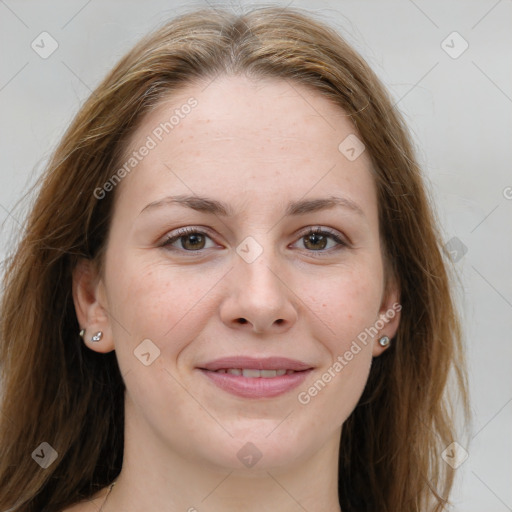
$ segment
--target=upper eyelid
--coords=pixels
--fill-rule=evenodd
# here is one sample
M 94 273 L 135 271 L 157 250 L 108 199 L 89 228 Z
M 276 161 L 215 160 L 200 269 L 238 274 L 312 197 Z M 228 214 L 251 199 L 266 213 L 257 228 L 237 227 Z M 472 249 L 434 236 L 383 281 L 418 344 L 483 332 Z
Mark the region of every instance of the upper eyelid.
M 300 230 L 297 234 L 298 238 L 297 241 L 303 237 L 311 233 L 325 233 L 333 238 L 339 240 L 334 240 L 338 246 L 350 245 L 350 242 L 345 235 L 330 227 L 316 225 L 312 225 Z M 216 243 L 213 236 L 208 228 L 197 226 L 185 226 L 174 230 L 175 234 L 169 233 L 165 235 L 163 242 L 164 246 L 169 240 L 173 240 L 173 244 L 183 236 L 196 233 L 201 234 L 206 236 Z M 327 252 L 325 251 L 307 251 L 310 252 Z M 196 251 L 186 251 L 189 252 L 199 252 L 200 250 Z

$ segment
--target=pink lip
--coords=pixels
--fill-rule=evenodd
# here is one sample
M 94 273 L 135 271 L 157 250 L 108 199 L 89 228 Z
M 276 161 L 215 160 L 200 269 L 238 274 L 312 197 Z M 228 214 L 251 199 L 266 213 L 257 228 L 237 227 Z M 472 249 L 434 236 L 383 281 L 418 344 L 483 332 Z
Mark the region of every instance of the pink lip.
M 270 378 L 261 377 L 251 378 L 223 373 L 217 373 L 212 371 L 201 369 L 201 372 L 208 377 L 211 381 L 222 389 L 235 395 L 246 398 L 268 398 L 277 396 L 287 392 L 300 385 L 312 370 L 305 370 L 289 375 L 278 376 Z
M 303 362 L 279 357 L 264 358 L 260 359 L 245 357 L 228 357 L 210 362 L 200 367 L 201 372 L 220 388 L 237 396 L 248 398 L 271 398 L 285 393 L 300 385 L 312 370 L 311 366 Z M 262 377 L 251 378 L 225 373 L 216 373 L 216 370 L 229 368 L 269 370 L 277 370 L 281 369 L 294 370 L 296 373 L 268 378 Z
M 221 369 L 238 368 L 265 370 L 275 370 L 284 369 L 297 371 L 301 371 L 311 369 L 313 366 L 300 361 L 282 357 L 277 357 L 257 358 L 241 356 L 233 356 L 219 359 L 200 365 L 199 368 L 214 371 Z

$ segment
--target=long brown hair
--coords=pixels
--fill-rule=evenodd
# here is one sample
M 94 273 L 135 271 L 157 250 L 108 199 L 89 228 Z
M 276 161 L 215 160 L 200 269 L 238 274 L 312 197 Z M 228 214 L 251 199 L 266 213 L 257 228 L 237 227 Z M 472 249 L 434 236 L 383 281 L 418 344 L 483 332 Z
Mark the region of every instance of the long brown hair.
M 334 30 L 299 9 L 272 7 L 253 10 L 240 16 L 217 9 L 196 10 L 180 16 L 142 40 L 114 68 L 84 104 L 64 136 L 49 163 L 17 248 L 7 264 L 1 308 L 0 343 L 2 399 L 0 421 L 0 510 L 57 511 L 93 494 L 116 478 L 122 467 L 125 389 L 114 352 L 102 355 L 86 348 L 80 338 L 72 297 L 72 271 L 81 257 L 96 261 L 100 267 L 116 191 L 98 200 L 93 192 L 109 180 L 122 161 L 124 146 L 143 118 L 159 101 L 196 80 L 212 80 L 220 74 L 279 78 L 307 86 L 332 101 L 349 115 L 372 160 L 378 195 L 380 229 L 388 276 L 394 276 L 401 290 L 401 321 L 391 349 L 373 362 L 368 383 L 359 403 L 344 425 L 339 456 L 339 494 L 342 511 L 442 511 L 452 486 L 453 470 L 441 459 L 441 451 L 456 438 L 447 390 L 455 389 L 467 414 L 466 382 L 460 328 L 441 240 L 406 127 L 384 88 L 367 64 Z M 30 455 L 43 442 L 47 442 L 59 453 L 55 462 L 43 470 Z

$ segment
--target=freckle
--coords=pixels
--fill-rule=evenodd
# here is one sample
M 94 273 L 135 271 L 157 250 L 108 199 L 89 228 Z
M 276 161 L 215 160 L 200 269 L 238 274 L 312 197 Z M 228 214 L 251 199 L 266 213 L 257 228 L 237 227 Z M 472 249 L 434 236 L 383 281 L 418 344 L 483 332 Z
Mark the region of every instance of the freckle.
M 323 307 L 326 307 L 326 304 L 322 304 Z

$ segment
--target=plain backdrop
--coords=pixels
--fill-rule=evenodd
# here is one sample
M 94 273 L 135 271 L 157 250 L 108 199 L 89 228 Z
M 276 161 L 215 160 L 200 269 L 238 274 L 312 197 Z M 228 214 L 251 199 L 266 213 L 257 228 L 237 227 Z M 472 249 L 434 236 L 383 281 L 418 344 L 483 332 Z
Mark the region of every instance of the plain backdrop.
M 455 510 L 467 512 L 512 512 L 512 276 L 512 168 L 512 4 L 511 0 L 447 1 L 407 0 L 291 1 L 275 3 L 306 8 L 337 29 L 365 58 L 387 86 L 411 128 L 443 228 L 444 243 L 452 251 L 460 277 L 460 297 L 469 362 L 471 396 L 474 419 L 470 442 L 463 442 L 469 457 L 456 471 Z M 229 3 L 207 2 L 82 0 L 40 1 L 0 0 L 0 109 L 1 164 L 0 169 L 0 258 L 4 258 L 26 208 L 12 209 L 34 181 L 81 104 L 117 60 L 144 34 L 188 7 L 208 5 L 229 6 L 236 11 L 260 3 L 236 2 Z M 58 45 L 52 55 L 44 55 Z

